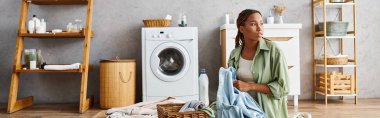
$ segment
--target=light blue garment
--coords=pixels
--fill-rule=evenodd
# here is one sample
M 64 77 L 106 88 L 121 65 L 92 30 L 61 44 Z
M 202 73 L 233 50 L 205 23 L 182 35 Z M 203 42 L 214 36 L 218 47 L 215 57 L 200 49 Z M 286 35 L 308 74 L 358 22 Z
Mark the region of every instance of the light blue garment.
M 240 92 L 237 88 L 233 87 L 233 81 L 237 80 L 236 79 L 236 70 L 231 67 L 227 69 L 221 68 L 220 67 L 219 74 L 219 84 L 217 94 L 217 116 L 221 118 L 266 118 L 266 117 L 265 113 L 261 110 L 259 105 L 257 103 L 248 93 L 244 92 Z

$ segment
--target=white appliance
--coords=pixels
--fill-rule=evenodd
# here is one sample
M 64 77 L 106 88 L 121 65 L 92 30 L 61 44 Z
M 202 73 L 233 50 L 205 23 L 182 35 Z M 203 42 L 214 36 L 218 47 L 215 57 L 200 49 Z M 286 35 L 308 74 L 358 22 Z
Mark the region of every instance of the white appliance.
M 199 100 L 198 73 L 198 29 L 195 27 L 170 27 L 166 28 L 142 28 L 142 64 L 143 86 L 143 101 L 148 101 L 160 99 L 168 97 L 174 97 L 178 99 L 186 101 L 195 100 Z
M 299 31 L 303 24 L 264 24 L 264 33 L 263 37 L 275 40 L 276 44 L 280 47 L 284 54 L 288 65 L 288 66 L 292 67 L 288 70 L 290 78 L 290 90 L 289 95 L 294 95 L 294 106 L 298 106 L 298 95 L 300 95 L 300 60 L 299 37 Z M 229 58 L 230 52 L 234 49 L 235 45 L 235 38 L 237 33 L 237 29 L 236 24 L 227 24 L 220 27 L 221 36 L 220 43 L 222 51 L 222 66 L 226 66 Z

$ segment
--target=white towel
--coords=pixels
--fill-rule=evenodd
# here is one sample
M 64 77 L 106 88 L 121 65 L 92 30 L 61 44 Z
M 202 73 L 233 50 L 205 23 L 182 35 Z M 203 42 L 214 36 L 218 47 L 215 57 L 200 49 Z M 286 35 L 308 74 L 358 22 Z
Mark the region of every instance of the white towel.
M 80 67 L 80 63 L 73 63 L 75 64 L 67 65 L 45 65 L 44 68 L 46 70 L 68 70 L 79 69 Z
M 169 97 L 164 99 L 152 101 L 142 102 L 132 105 L 124 107 L 114 108 L 107 110 L 106 115 L 108 115 L 107 118 L 116 118 L 128 116 L 135 117 L 141 117 L 141 115 L 145 115 L 145 117 L 143 118 L 152 117 L 157 117 L 157 104 L 161 104 L 180 103 L 186 103 L 183 101 L 172 98 Z
M 206 106 L 202 101 L 192 100 L 194 101 L 189 101 L 184 104 L 181 108 L 179 112 L 195 111 L 196 110 L 204 108 Z

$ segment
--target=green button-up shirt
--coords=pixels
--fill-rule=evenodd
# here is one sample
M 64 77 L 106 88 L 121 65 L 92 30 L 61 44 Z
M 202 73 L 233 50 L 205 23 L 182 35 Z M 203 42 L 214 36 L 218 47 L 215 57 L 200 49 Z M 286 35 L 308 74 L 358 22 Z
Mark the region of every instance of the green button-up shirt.
M 265 39 L 261 39 L 258 44 L 251 68 L 251 73 L 258 73 L 258 79 L 257 84 L 264 84 L 268 85 L 272 93 L 272 95 L 261 93 L 257 93 L 257 101 L 261 107 L 262 110 L 267 114 L 268 118 L 287 118 L 288 116 L 287 103 L 286 98 L 289 92 L 289 85 L 288 66 L 285 59 L 284 55 L 277 45 L 273 42 L 269 40 Z M 242 49 L 242 46 L 236 48 L 231 52 L 228 63 L 228 66 L 237 69 L 239 68 L 239 61 Z

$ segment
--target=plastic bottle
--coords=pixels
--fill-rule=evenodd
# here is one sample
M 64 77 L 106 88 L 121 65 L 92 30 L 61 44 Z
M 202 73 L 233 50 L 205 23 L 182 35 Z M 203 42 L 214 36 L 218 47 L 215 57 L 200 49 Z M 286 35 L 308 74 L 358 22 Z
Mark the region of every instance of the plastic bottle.
M 182 17 L 182 23 L 183 27 L 187 27 L 187 19 L 185 15 L 183 16 Z
M 40 25 L 41 26 L 37 27 L 36 33 L 46 33 L 46 21 L 45 23 L 44 19 L 41 19 Z
M 40 19 L 37 18 L 36 15 L 33 15 L 32 21 L 33 19 L 34 23 L 34 27 L 35 25 L 34 29 L 35 33 L 36 31 L 41 25 L 41 23 Z
M 30 34 L 33 34 L 35 31 L 35 23 L 32 19 L 28 21 L 28 30 Z
M 209 82 L 208 77 L 206 73 L 206 70 L 205 69 L 201 69 L 201 72 L 199 78 L 199 100 L 204 103 L 205 103 L 206 106 L 210 105 L 209 104 L 209 94 L 208 96 L 209 88 Z
M 67 32 L 73 32 L 73 27 L 74 27 L 72 23 L 70 22 L 69 22 L 66 29 Z
M 230 24 L 229 21 L 230 23 L 229 18 L 230 18 L 229 14 L 225 14 L 225 24 Z
M 45 20 L 43 18 L 41 21 L 41 25 L 43 28 L 42 32 L 45 33 L 46 33 L 47 25 Z

